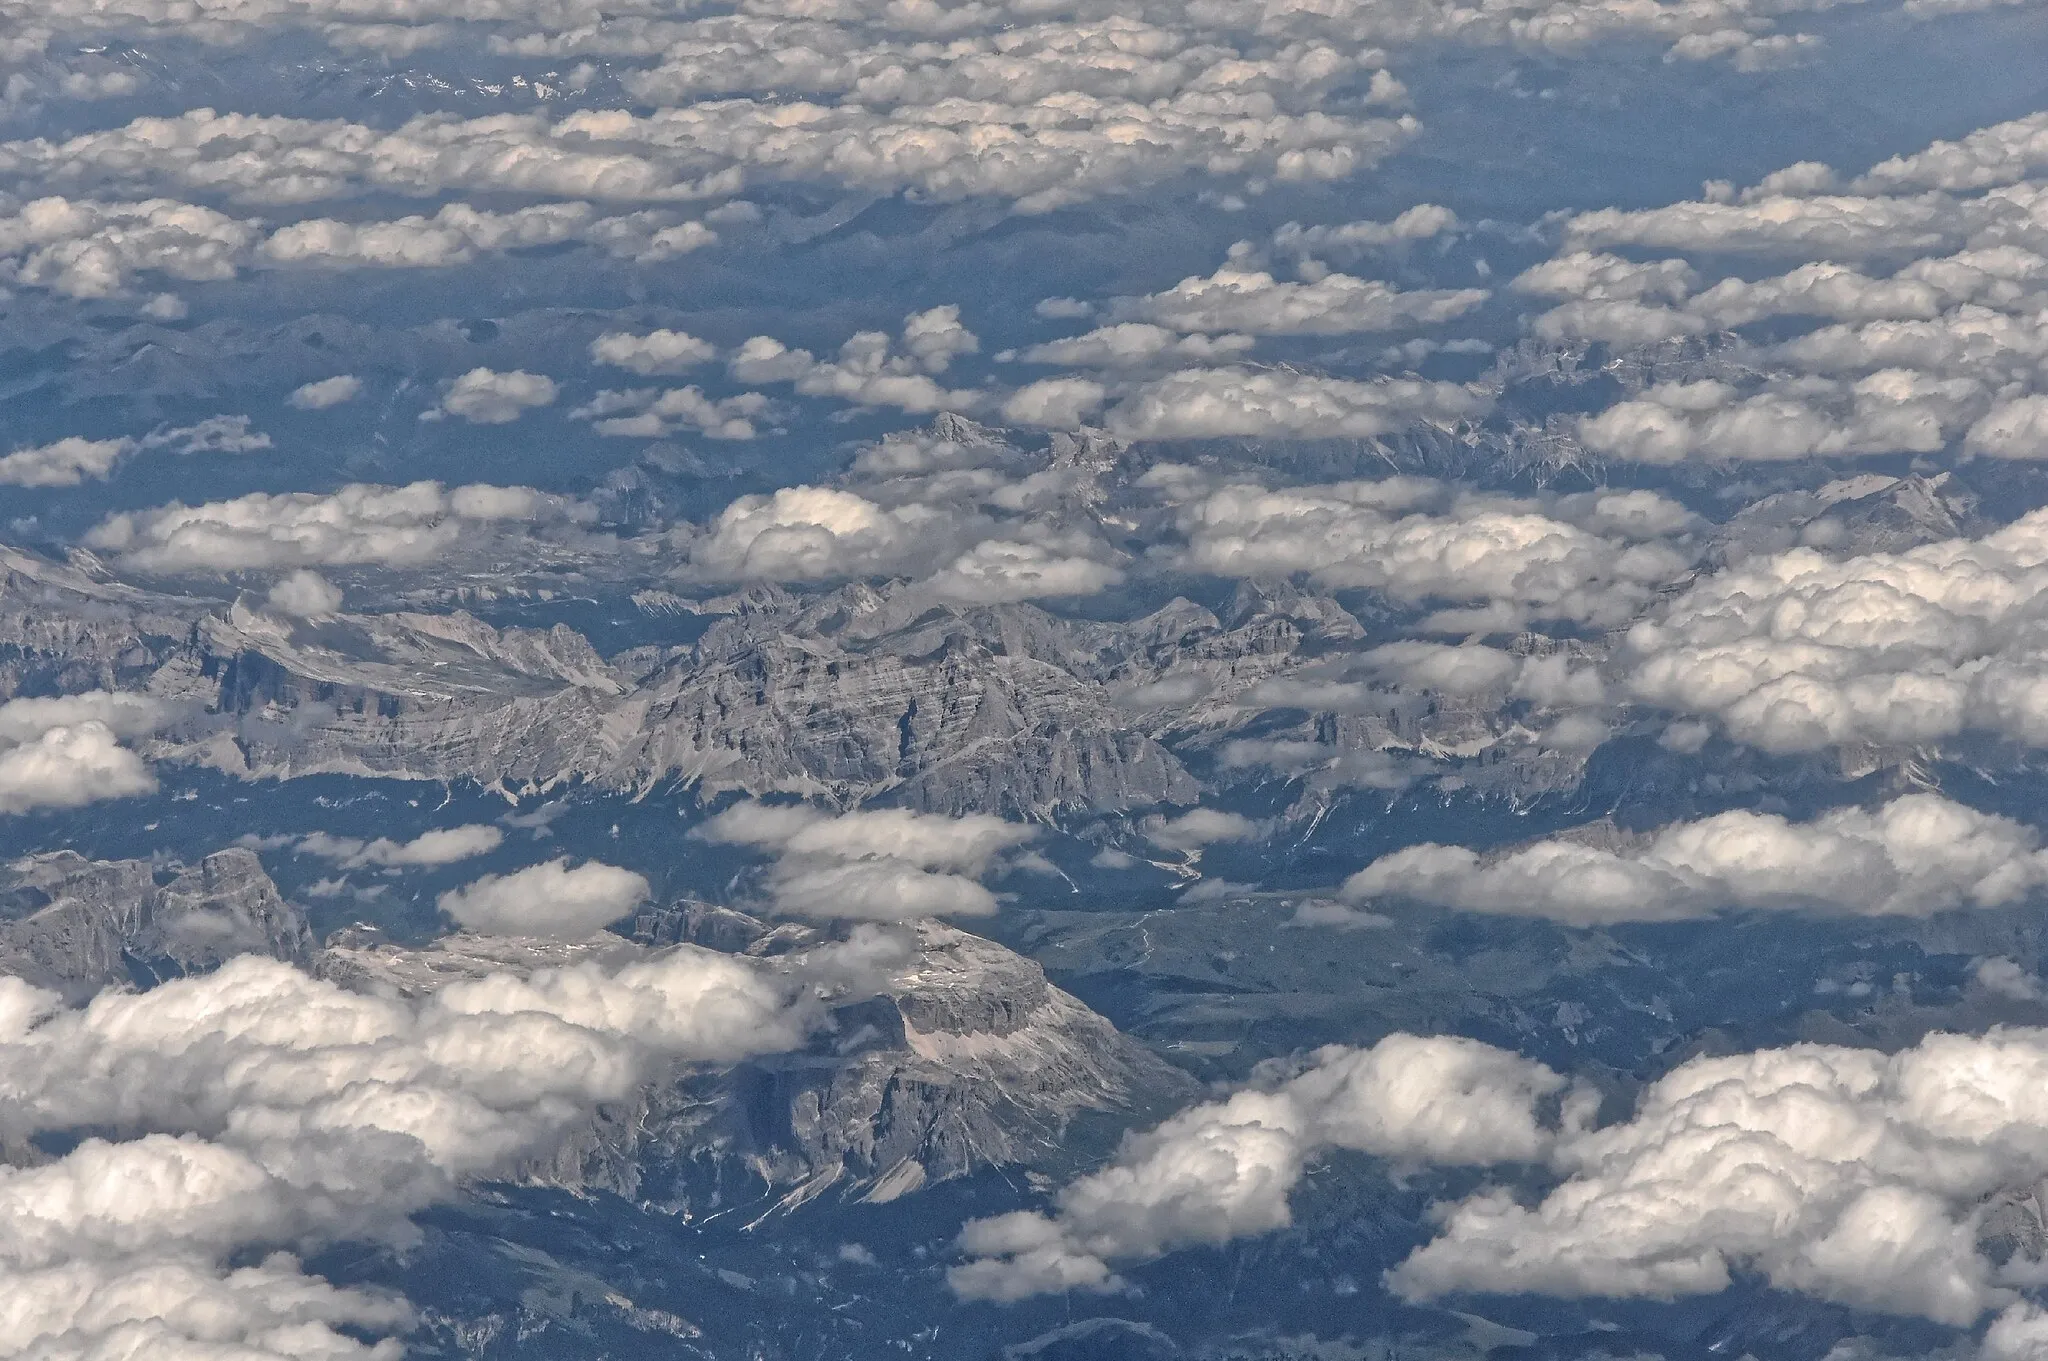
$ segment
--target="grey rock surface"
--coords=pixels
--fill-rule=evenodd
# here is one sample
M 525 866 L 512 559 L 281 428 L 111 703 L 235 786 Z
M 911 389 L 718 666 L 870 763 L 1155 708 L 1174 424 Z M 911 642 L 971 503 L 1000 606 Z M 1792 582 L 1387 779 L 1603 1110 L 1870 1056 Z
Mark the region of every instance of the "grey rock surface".
M 210 969 L 236 955 L 252 953 L 303 963 L 313 942 L 303 912 L 282 897 L 252 851 L 230 847 L 159 883 L 148 861 L 92 861 L 69 850 L 26 857 L 0 868 L 0 971 L 77 999 L 110 985 L 132 982 L 143 984 Z

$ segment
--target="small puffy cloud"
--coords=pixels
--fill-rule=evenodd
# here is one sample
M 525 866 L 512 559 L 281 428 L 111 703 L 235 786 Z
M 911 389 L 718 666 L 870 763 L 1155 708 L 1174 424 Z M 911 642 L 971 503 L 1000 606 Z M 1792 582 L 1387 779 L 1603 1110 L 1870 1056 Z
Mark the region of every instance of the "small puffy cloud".
M 1766 462 L 1818 457 L 1940 450 L 1982 405 L 1982 386 L 1971 379 L 1941 380 L 1907 370 L 1886 370 L 1845 385 L 1814 379 L 1795 380 L 1745 394 L 1717 380 L 1661 383 L 1578 423 L 1578 439 L 1588 450 L 1620 459 L 1670 466 L 1690 459 Z
M 1681 302 L 1697 286 L 1698 276 L 1694 268 L 1679 258 L 1644 262 L 1633 261 L 1608 253 L 1572 251 L 1537 264 L 1516 277 L 1510 286 L 1518 292 L 1598 303 L 1619 302 Z
M 342 592 L 318 573 L 303 569 L 284 576 L 273 584 L 267 594 L 266 601 L 271 608 L 288 615 L 311 618 L 331 616 L 339 612 L 343 602 Z
M 1256 344 L 1250 336 L 1186 334 L 1148 322 L 1125 321 L 1099 327 L 1082 335 L 1038 344 L 1013 354 L 997 355 L 1029 363 L 1088 368 L 1127 368 L 1159 364 L 1179 364 L 1232 361 Z M 1012 413 L 1006 404 L 1006 419 L 1027 424 L 1058 424 Z M 1010 403 L 1019 404 L 1022 393 L 1048 386 L 1045 382 L 1025 388 Z M 1055 379 L 1051 383 L 1077 381 Z
M 192 282 L 232 278 L 257 233 L 256 222 L 233 219 L 212 209 L 167 199 L 117 203 L 49 196 L 27 203 L 11 216 L 0 216 L 0 260 L 10 264 L 13 281 L 77 298 L 105 298 L 121 293 L 136 273 L 156 273 Z
M 362 382 L 354 375 L 342 374 L 304 384 L 292 392 L 287 399 L 289 404 L 298 409 L 308 411 L 324 410 L 354 400 L 362 391 Z
M 1618 624 L 1634 617 L 1655 586 L 1681 575 L 1687 560 L 1666 544 L 1627 542 L 1641 530 L 1633 521 L 1604 514 L 1597 505 L 1543 507 L 1538 504 L 1481 498 L 1444 502 L 1437 485 L 1418 479 L 1398 479 L 1273 490 L 1243 485 L 1220 488 L 1183 506 L 1180 517 L 1188 567 L 1220 575 L 1254 577 L 1305 573 L 1327 585 L 1374 588 L 1400 601 L 1489 602 L 1503 626 L 1521 616 L 1575 618 Z M 1440 513 L 1407 513 L 1412 506 L 1440 504 Z M 1443 621 L 1468 632 L 1477 618 Z M 1581 518 L 1594 530 L 1555 516 Z
M 469 824 L 455 827 L 430 830 L 407 842 L 398 842 L 382 837 L 367 841 L 314 832 L 294 844 L 295 852 L 332 860 L 344 868 L 394 867 L 399 868 L 443 866 L 489 853 L 503 844 L 503 832 L 488 824 Z
M 50 728 L 39 736 L 0 752 L 0 812 L 17 813 L 40 807 L 74 808 L 102 800 L 154 793 L 158 783 L 146 763 L 132 751 L 119 744 L 113 731 L 103 722 L 89 720 L 74 725 Z
M 1069 297 L 1056 297 L 1042 300 L 1034 305 L 1034 314 L 1047 320 L 1067 320 L 1084 318 L 1094 314 L 1094 305 L 1086 301 Z
M 1301 255 L 1318 255 L 1339 252 L 1359 252 L 1408 244 L 1459 230 L 1459 220 L 1452 210 L 1435 204 L 1420 204 L 1405 210 L 1389 222 L 1361 221 L 1336 225 L 1305 226 L 1291 221 L 1274 233 L 1273 244 L 1279 250 Z
M 1120 692 L 1115 697 L 1118 704 L 1129 709 L 1142 710 L 1179 707 L 1195 703 L 1210 695 L 1216 686 L 1211 678 L 1198 672 L 1187 672 L 1142 683 Z
M 941 598 L 965 604 L 991 604 L 1042 598 L 1094 595 L 1123 580 L 1122 570 L 1086 556 L 1064 555 L 1038 544 L 1003 540 L 986 540 L 972 547 L 927 581 L 926 586 Z
M 1703 334 L 1711 328 L 1707 321 L 1691 311 L 1625 300 L 1608 301 L 1577 301 L 1563 304 L 1537 317 L 1531 327 L 1537 336 L 1548 341 L 1592 340 L 1632 349 L 1655 346 L 1678 338 Z
M 466 262 L 480 251 L 507 246 L 552 244 L 569 237 L 589 214 L 585 205 L 539 205 L 504 215 L 480 211 L 458 202 L 440 209 L 433 217 L 414 216 L 388 221 L 347 222 L 334 219 L 306 219 L 277 230 L 262 246 L 262 254 L 275 263 L 325 266 L 436 267 Z
M 1947 204 L 1930 198 L 1876 199 L 1837 195 L 1798 197 L 1778 194 L 1739 203 L 1689 202 L 1642 210 L 1602 209 L 1576 215 L 1566 226 L 1567 249 L 1592 250 L 1613 245 L 1711 253 L 1757 252 L 1768 253 L 1810 252 L 1825 258 L 1857 258 L 1906 250 L 1927 251 L 1957 245 L 1963 219 Z
M 1504 651 L 1475 644 L 1449 645 L 1418 641 L 1401 641 L 1369 650 L 1361 659 L 1362 663 L 1401 689 L 1465 696 L 1506 690 L 1521 671 L 1522 660 Z
M 1771 316 L 1859 322 L 1936 320 L 1947 307 L 1993 293 L 1964 269 L 1942 269 L 1925 260 L 1886 279 L 1825 260 L 1802 265 L 1784 274 L 1755 280 L 1730 276 L 1696 293 L 1697 273 L 1681 259 L 1638 264 L 1605 254 L 1571 253 L 1534 267 L 1515 281 L 1519 289 L 1575 298 L 1536 320 L 1535 329 L 1543 337 L 1601 339 L 1624 344 L 1650 344 L 1675 337 L 1743 326 Z
M 1234 739 L 1223 744 L 1218 756 L 1225 770 L 1260 766 L 1287 776 L 1309 780 L 1317 787 L 1334 789 L 1359 788 L 1391 793 L 1408 787 L 1424 776 L 1421 764 L 1377 749 L 1341 747 L 1332 743 L 1294 739 Z
M 2034 394 L 2003 402 L 1988 412 L 1969 429 L 1965 441 L 1966 451 L 1994 457 L 2031 460 L 2048 459 L 2048 395 Z M 4 469 L 5 461 L 0 459 L 0 469 Z
M 2012 1000 L 2030 1002 L 2048 1001 L 2048 988 L 2038 976 L 2028 972 L 2008 957 L 1999 956 L 1978 960 L 1972 968 L 1972 977 L 1979 986 L 1992 993 Z
M 487 875 L 466 886 L 440 894 L 438 907 L 466 929 L 486 934 L 582 940 L 632 912 L 651 892 L 647 880 L 637 873 L 594 861 L 571 868 L 566 857 L 503 875 Z M 477 843 L 473 833 L 445 836 L 416 853 L 432 855 L 467 849 Z M 399 855 L 407 848 L 394 848 L 389 854 Z M 433 863 L 388 860 L 383 863 Z
M 1119 308 L 1134 320 L 1153 322 L 1177 331 L 1261 335 L 1342 335 L 1444 323 L 1472 310 L 1490 297 L 1487 291 L 1474 289 L 1406 292 L 1381 282 L 1332 273 L 1310 281 L 1282 282 L 1265 272 L 1226 266 L 1207 277 L 1188 277 L 1168 291 L 1122 302 Z
M 1475 643 L 1450 644 L 1405 639 L 1365 651 L 1346 667 L 1366 672 L 1380 688 L 1461 698 L 1525 699 L 1540 709 L 1600 706 L 1606 700 L 1606 688 L 1596 666 L 1562 652 L 1524 656 Z M 1320 678 L 1309 672 L 1269 678 L 1244 693 L 1239 704 L 1305 708 L 1332 712 L 1383 709 L 1385 697 L 1364 683 Z
M 1236 697 L 1234 702 L 1243 708 L 1296 709 L 1320 713 L 1342 713 L 1365 712 L 1382 706 L 1370 687 L 1362 682 L 1344 681 L 1311 675 L 1283 675 L 1266 678 Z
M 118 737 L 129 738 L 153 732 L 170 720 L 175 710 L 163 701 L 145 694 L 96 690 L 60 696 L 16 698 L 0 705 L 0 743 L 20 743 L 30 741 L 51 730 L 89 722 L 101 724 Z
M 282 227 L 263 242 L 257 254 L 271 266 L 334 268 L 437 268 L 464 264 L 483 254 L 575 242 L 593 244 L 618 257 L 652 263 L 716 243 L 716 233 L 700 222 L 678 222 L 656 211 L 601 218 L 588 203 L 541 203 L 501 214 L 459 203 L 447 204 L 430 217 L 415 215 L 393 220 L 345 221 L 329 218 L 307 219 Z
M 696 834 L 718 843 L 748 845 L 781 853 L 844 859 L 885 857 L 927 868 L 945 868 L 982 874 L 999 854 L 1025 844 L 1036 836 L 1035 828 L 981 813 L 958 818 L 893 809 L 865 810 L 832 816 L 805 805 L 772 805 L 739 803 L 705 823 Z
M 1408 379 L 1344 380 L 1283 370 L 1186 369 L 1139 385 L 1110 411 L 1106 423 L 1111 432 L 1130 439 L 1285 438 L 1371 438 L 1418 421 L 1454 421 L 1482 416 L 1490 403 L 1480 392 L 1457 384 Z
M 506 424 L 518 420 L 526 411 L 551 405 L 558 395 L 557 384 L 548 377 L 523 371 L 497 372 L 485 367 L 478 367 L 463 374 L 449 384 L 435 413 L 452 414 L 474 424 Z
M 591 420 L 597 434 L 615 437 L 660 438 L 680 429 L 690 429 L 716 440 L 751 440 L 758 434 L 754 420 L 767 412 L 770 404 L 764 394 L 747 392 L 719 399 L 710 398 L 697 386 L 666 390 L 642 389 L 600 391 L 592 402 L 570 412 L 570 419 Z
M 593 362 L 620 368 L 645 376 L 679 373 L 714 360 L 717 353 L 715 346 L 687 333 L 666 329 L 658 329 L 648 333 L 606 332 L 592 342 L 588 351 Z
M 1985 1331 L 1979 1355 L 1986 1361 L 2039 1361 L 2048 1356 L 2048 1312 L 2024 1299 L 2005 1308 Z
M 106 799 L 130 797 L 154 792 L 158 784 L 147 763 L 120 741 L 154 732 L 172 717 L 171 707 L 153 697 L 132 693 L 94 691 L 62 696 L 17 698 L 0 705 L 0 812 L 17 813 L 41 807 L 76 807 Z
M 808 580 L 893 572 L 928 554 L 945 532 L 945 513 L 917 503 L 889 510 L 853 492 L 814 486 L 784 487 L 771 495 L 742 497 L 726 507 L 692 548 L 692 563 L 713 576 L 731 579 Z
M 985 887 L 964 875 L 929 871 L 900 861 L 881 858 L 853 860 L 782 861 L 770 877 L 773 908 L 782 913 L 821 919 L 899 921 L 938 916 L 990 916 L 998 910 L 997 900 Z
M 711 228 L 655 209 L 603 218 L 586 202 L 542 203 L 500 214 L 452 202 L 431 215 L 370 222 L 308 217 L 269 232 L 259 220 L 231 218 L 211 208 L 167 197 L 138 201 L 103 201 L 52 196 L 29 202 L 12 216 L 0 217 L 0 256 L 18 281 L 74 297 L 97 298 L 119 295 L 139 273 L 197 282 L 231 279 L 251 264 L 279 268 L 423 268 L 461 265 L 484 253 L 574 241 L 587 242 L 622 258 L 648 262 L 666 259 L 716 242 Z M 317 178 L 272 161 L 270 184 L 279 193 L 253 195 L 293 200 L 326 196 L 307 192 Z M 110 136 L 145 161 L 164 152 L 161 133 L 179 127 L 178 120 L 153 120 L 152 132 L 130 140 L 125 129 Z M 184 304 L 172 294 L 160 294 L 143 307 L 144 314 L 160 321 L 184 316 Z M 180 187 L 203 192 L 219 186 L 203 177 Z M 313 126 L 280 119 L 271 128 L 307 131 Z M 242 121 L 210 117 L 210 130 L 221 131 Z M 263 161 L 262 153 L 245 151 L 245 169 Z
M 1818 261 L 1798 267 L 1785 274 L 1753 281 L 1730 277 L 1697 294 L 1687 305 L 1716 327 L 1736 327 L 1771 316 L 1813 317 L 1844 321 L 1927 320 L 1940 316 L 1945 304 L 1961 301 L 1926 279 L 1907 277 L 1905 270 L 1890 278 L 1873 277 L 1830 261 Z
M 958 356 L 979 350 L 979 339 L 960 322 L 958 306 L 947 305 L 907 316 L 897 339 L 882 331 L 860 331 L 843 343 L 835 360 L 819 360 L 806 350 L 792 349 L 769 336 L 756 336 L 743 343 L 728 359 L 728 373 L 736 380 L 747 384 L 790 383 L 802 395 L 832 398 L 863 406 L 890 407 L 910 412 L 971 411 L 984 404 L 985 394 L 975 390 L 948 390 L 936 380 Z
M 1596 714 L 1580 712 L 1564 714 L 1536 735 L 1537 745 L 1548 750 L 1569 753 L 1583 753 L 1592 751 L 1602 745 L 1613 732 L 1608 724 Z
M 1069 1184 L 1055 1195 L 1052 1215 L 1023 1211 L 968 1223 L 957 1245 L 972 1259 L 949 1270 L 948 1283 L 961 1298 L 1008 1300 L 1071 1289 L 1119 1289 L 1114 1264 L 1148 1260 L 1186 1245 L 1215 1244 L 1283 1228 L 1291 1222 L 1289 1199 L 1313 1153 L 1334 1146 L 1394 1159 L 1479 1164 L 1542 1159 L 1556 1134 L 1539 1119 L 1539 1104 L 1564 1089 L 1565 1080 L 1543 1066 L 1471 1040 L 1396 1034 L 1365 1050 L 1334 1046 L 1319 1051 L 1304 1072 L 1270 1087 L 1254 1087 L 1182 1112 L 1151 1131 L 1128 1139 L 1110 1166 Z
M 1003 419 L 1013 424 L 1068 429 L 1081 426 L 1100 408 L 1108 392 L 1104 386 L 1087 378 L 1061 377 L 1042 380 L 1019 389 L 1006 399 L 1002 408 Z
M 88 479 L 103 480 L 108 477 L 119 460 L 136 447 L 135 440 L 124 438 L 93 440 L 72 436 L 41 446 L 19 449 L 0 457 L 0 484 L 31 487 L 75 486 Z
M 1593 531 L 1645 542 L 1680 534 L 1700 527 L 1700 519 L 1678 502 L 1647 489 L 1623 492 L 1607 491 L 1563 498 L 1557 504 L 1561 512 L 1574 523 Z
M 997 911 L 996 897 L 975 880 L 1034 837 L 1036 829 L 983 814 L 957 818 L 898 810 L 862 810 L 831 817 L 808 807 L 741 803 L 709 820 L 693 834 L 713 842 L 753 846 L 777 856 L 766 883 L 771 905 L 779 912 L 824 919 L 904 920 L 942 915 L 983 916 Z
M 1938 140 L 1921 151 L 1891 158 L 1875 166 L 1855 183 L 1856 189 L 1869 192 L 1895 193 L 1931 189 L 1956 192 L 1984 189 L 2010 184 L 2048 166 L 2048 114 L 2038 113 L 1979 129 L 1958 140 Z
M 432 481 L 397 487 L 352 483 L 333 493 L 252 494 L 229 501 L 190 506 L 179 504 L 109 516 L 84 537 L 88 547 L 114 554 L 136 570 L 169 574 L 368 564 L 403 567 L 429 561 L 451 550 L 464 534 L 492 521 L 534 518 L 558 504 L 532 489 L 474 484 L 449 490 Z
M 1848 915 L 1913 915 L 2012 904 L 2048 883 L 2048 860 L 2030 829 L 2008 819 L 1981 813 L 1932 794 L 1900 797 L 1875 811 L 1840 809 L 1806 823 L 1743 810 L 1665 827 L 1637 845 L 1612 851 L 1565 840 L 1543 840 L 1484 858 L 1463 847 L 1430 844 L 1410 847 L 1384 857 L 1348 879 L 1342 893 L 1349 902 L 1402 899 L 1470 911 L 1544 917 L 1577 925 L 1682 919 L 1730 909 L 1809 911 Z
M 979 351 L 979 339 L 960 321 L 960 310 L 957 305 L 947 304 L 909 315 L 905 319 L 902 332 L 902 347 L 926 372 L 944 372 L 954 358 Z
M 272 447 L 272 441 L 267 434 L 253 429 L 250 416 L 237 414 L 212 417 L 191 426 L 160 428 L 143 437 L 139 445 L 146 449 L 164 448 L 180 455 L 211 453 L 241 454 L 262 451 Z
M 1140 829 L 1148 840 L 1164 848 L 1185 851 L 1194 851 L 1215 843 L 1255 839 L 1262 832 L 1259 824 L 1241 815 L 1208 808 L 1196 808 L 1178 816 L 1148 818 Z

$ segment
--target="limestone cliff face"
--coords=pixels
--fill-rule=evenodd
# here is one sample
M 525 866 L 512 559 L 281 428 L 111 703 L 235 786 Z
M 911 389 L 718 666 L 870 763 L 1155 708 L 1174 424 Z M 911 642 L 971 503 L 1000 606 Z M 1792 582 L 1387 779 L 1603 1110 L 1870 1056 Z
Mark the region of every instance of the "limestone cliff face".
M 1039 965 L 995 943 L 934 921 L 916 926 L 918 952 L 873 1001 L 844 1009 L 828 1042 L 804 1053 L 760 1060 L 696 1090 L 716 1108 L 699 1126 L 719 1154 L 740 1158 L 791 1207 L 828 1191 L 867 1200 L 885 1201 L 927 1184 L 992 1166 L 1054 1167 L 1074 1156 L 1063 1139 L 1074 1122 L 1093 1113 L 1114 1116 L 1118 1125 L 1177 1106 L 1194 1095 L 1194 1083 L 1070 995 L 1050 984 Z
M 160 884 L 146 860 L 95 862 L 69 851 L 31 856 L 0 867 L 0 971 L 78 999 L 113 984 L 150 982 L 210 969 L 236 954 L 257 953 L 299 963 L 307 958 L 312 942 L 303 913 L 282 898 L 252 851 L 236 848 L 218 852 Z

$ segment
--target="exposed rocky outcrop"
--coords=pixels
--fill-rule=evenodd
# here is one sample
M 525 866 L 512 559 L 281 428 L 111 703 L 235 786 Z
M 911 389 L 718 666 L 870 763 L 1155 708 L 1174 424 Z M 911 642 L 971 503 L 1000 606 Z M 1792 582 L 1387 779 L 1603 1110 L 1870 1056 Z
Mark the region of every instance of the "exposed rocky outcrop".
M 2048 1258 L 2048 1186 L 2034 1185 L 1998 1192 L 1985 1202 L 1977 1228 L 1977 1242 L 1995 1264 L 2003 1267 L 2017 1259 L 2022 1263 L 2037 1264 Z
M 302 912 L 282 898 L 252 851 L 224 850 L 160 882 L 147 860 L 96 862 L 69 851 L 30 856 L 0 869 L 0 974 L 14 975 L 72 998 L 86 997 L 111 983 L 145 984 L 214 968 L 229 957 L 253 952 L 299 963 L 307 957 L 312 941 Z
M 1160 1114 L 1192 1097 L 1195 1084 L 1071 996 L 1048 982 L 1040 965 L 992 942 L 937 922 L 916 925 L 917 953 L 874 1000 L 842 1009 L 830 1042 L 805 1053 L 756 1061 L 694 1092 L 718 1111 L 699 1127 L 720 1154 L 739 1157 L 790 1206 L 829 1191 L 877 1202 L 987 1166 L 1064 1167 L 1100 1150 L 1076 1150 L 1065 1138 L 1073 1122 L 1090 1113 L 1115 1114 L 1119 1128 L 1134 1118 Z

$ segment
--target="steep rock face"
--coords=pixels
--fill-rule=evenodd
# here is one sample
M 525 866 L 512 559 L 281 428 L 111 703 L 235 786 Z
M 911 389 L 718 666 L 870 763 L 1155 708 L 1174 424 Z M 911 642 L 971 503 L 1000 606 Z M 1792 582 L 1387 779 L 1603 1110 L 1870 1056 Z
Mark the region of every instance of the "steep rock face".
M 1118 1128 L 1189 1100 L 1195 1084 L 1072 996 L 1051 985 L 1039 965 L 993 942 L 933 921 L 914 925 L 916 952 L 875 997 L 836 1009 L 833 1029 L 802 1052 L 759 1059 L 726 1072 L 690 1079 L 650 1101 L 638 1195 L 691 1214 L 772 1194 L 774 1207 L 788 1209 L 827 1192 L 870 1201 L 887 1201 L 929 1184 L 991 1166 L 1056 1167 L 1079 1157 L 1068 1138 L 1074 1122 L 1093 1115 Z M 764 955 L 799 947 L 815 935 L 808 928 L 782 927 L 755 940 L 746 953 Z M 732 930 L 731 914 L 697 912 L 686 930 Z M 586 1156 L 587 1170 L 617 1167 L 616 1158 Z
M 161 976 L 206 971 L 237 955 L 255 953 L 297 963 L 305 960 L 313 944 L 308 924 L 298 908 L 284 900 L 252 851 L 232 847 L 210 855 L 163 886 L 152 902 L 149 922 L 130 950 L 140 964 Z
M 15 860 L 3 868 L 5 889 L 0 889 L 0 972 L 74 997 L 127 977 L 125 954 L 129 942 L 142 935 L 157 888 L 147 861 L 94 862 L 69 850 Z
M 217 853 L 159 885 L 147 861 L 94 862 L 69 851 L 27 857 L 0 868 L 0 971 L 76 999 L 116 983 L 153 981 L 211 969 L 232 956 L 253 952 L 295 962 L 305 959 L 312 941 L 302 912 L 281 897 L 253 852 L 236 848 Z
M 809 1047 L 723 1069 L 681 1072 L 649 1084 L 631 1101 L 600 1110 L 587 1129 L 524 1175 L 546 1183 L 611 1189 L 691 1216 L 738 1204 L 758 1213 L 793 1207 L 828 1191 L 869 1200 L 886 1201 L 933 1182 L 997 1165 L 1050 1166 L 1075 1156 L 1062 1139 L 1075 1121 L 1094 1113 L 1121 1125 L 1187 1101 L 1195 1084 L 1071 996 L 1050 985 L 1039 965 L 995 943 L 936 922 L 908 928 L 915 950 L 874 995 L 841 1003 Z M 732 946 L 770 966 L 826 939 L 813 928 L 787 925 L 773 929 L 747 915 L 701 903 L 643 913 L 636 943 L 605 935 L 575 945 L 457 935 L 420 949 L 400 948 L 359 930 L 340 934 L 315 958 L 314 971 L 358 990 L 417 997 L 455 980 L 503 969 L 518 972 L 588 959 L 617 960 L 682 943 Z
M 1978 1246 L 1998 1265 L 2003 1266 L 2016 1260 L 2028 1264 L 2038 1264 L 2048 1257 L 2048 1185 L 2033 1185 L 2013 1188 L 1993 1194 L 1983 1204 L 1976 1234 Z
M 207 608 L 206 602 L 144 591 L 97 576 L 86 565 L 57 563 L 11 547 L 0 546 L 0 689 L 6 694 L 72 692 L 97 688 L 131 689 L 144 687 L 168 655 L 189 644 L 194 624 Z

